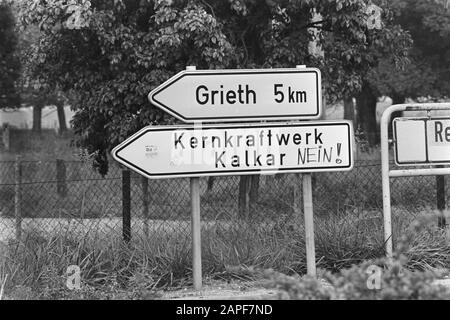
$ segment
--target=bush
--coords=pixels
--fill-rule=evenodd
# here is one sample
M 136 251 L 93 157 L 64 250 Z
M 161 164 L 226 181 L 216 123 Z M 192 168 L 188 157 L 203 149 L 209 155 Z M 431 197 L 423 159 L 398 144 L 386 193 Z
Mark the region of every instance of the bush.
M 302 278 L 284 275 L 271 271 L 266 274 L 272 281 L 272 287 L 278 289 L 280 299 L 323 300 L 394 300 L 450 299 L 450 292 L 444 287 L 432 283 L 438 274 L 431 271 L 411 271 L 404 267 L 406 259 L 404 256 L 390 263 L 387 259 L 380 259 L 363 263 L 341 271 L 334 275 L 328 272 L 322 274 L 323 280 L 318 280 L 312 277 L 306 276 Z
M 436 268 L 447 266 L 447 259 L 444 253 L 449 251 L 448 242 L 443 231 L 433 227 L 432 221 L 436 218 L 431 215 L 413 221 L 408 227 L 403 229 L 398 241 L 394 258 L 369 259 L 358 265 L 354 265 L 349 268 L 343 269 L 334 274 L 327 271 L 320 271 L 321 280 L 308 276 L 300 277 L 284 275 L 270 270 L 264 274 L 271 280 L 271 287 L 279 289 L 279 299 L 336 300 L 431 300 L 450 299 L 450 290 L 442 286 L 433 283 L 436 278 L 444 275 L 448 270 Z

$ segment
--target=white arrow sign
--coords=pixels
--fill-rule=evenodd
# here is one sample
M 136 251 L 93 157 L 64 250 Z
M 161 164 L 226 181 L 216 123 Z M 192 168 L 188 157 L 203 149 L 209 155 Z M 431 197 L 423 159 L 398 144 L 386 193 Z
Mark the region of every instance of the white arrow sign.
M 189 177 L 200 176 L 220 176 L 224 175 L 299 172 L 334 171 L 350 170 L 353 165 L 352 147 L 353 141 L 353 132 L 351 122 L 345 121 L 329 121 L 316 123 L 312 122 L 273 124 L 243 124 L 208 126 L 150 126 L 141 130 L 113 149 L 112 155 L 118 162 L 149 178 Z
M 213 121 L 230 122 L 256 120 L 307 119 L 316 119 L 320 117 L 321 111 L 321 75 L 319 70 L 314 68 L 288 69 L 202 70 L 182 71 L 149 93 L 149 99 L 151 103 L 183 121 L 192 123 L 202 121 L 209 122 Z

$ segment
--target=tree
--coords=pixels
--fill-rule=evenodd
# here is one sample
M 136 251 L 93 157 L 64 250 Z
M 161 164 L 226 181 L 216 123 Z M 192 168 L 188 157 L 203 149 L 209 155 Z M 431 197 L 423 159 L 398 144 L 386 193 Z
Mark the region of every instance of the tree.
M 368 112 L 374 114 L 376 102 L 372 97 L 386 95 L 392 98 L 394 104 L 404 103 L 406 98 L 429 97 L 433 99 L 437 99 L 450 96 L 450 11 L 446 1 L 414 0 L 394 0 L 391 4 L 395 22 L 411 35 L 413 42 L 409 54 L 409 63 L 404 65 L 402 69 L 396 69 L 391 61 L 387 59 L 381 59 L 379 64 L 367 74 L 366 88 L 360 102 L 362 108 L 368 108 Z M 364 105 L 366 101 L 370 101 L 370 106 Z M 372 122 L 365 127 L 373 127 Z
M 385 55 L 391 56 L 394 64 L 405 58 L 408 35 L 392 23 L 392 16 L 388 8 L 384 12 L 384 27 L 380 30 L 370 30 L 367 26 L 366 0 L 303 1 L 271 0 L 262 1 L 250 0 L 162 0 L 94 1 L 81 0 L 53 1 L 36 0 L 31 7 L 26 1 L 21 7 L 20 21 L 24 25 L 39 25 L 42 36 L 35 53 L 30 56 L 33 73 L 45 83 L 75 97 L 72 105 L 76 111 L 73 122 L 78 144 L 95 154 L 94 165 L 104 174 L 107 170 L 107 154 L 111 148 L 145 125 L 160 123 L 174 123 L 175 119 L 150 106 L 146 98 L 149 91 L 188 65 L 196 65 L 198 69 L 292 67 L 300 63 L 321 68 L 328 101 L 335 101 L 348 93 L 359 92 L 364 75 Z M 308 54 L 308 43 L 312 38 L 311 28 L 320 29 L 318 42 L 325 52 L 325 58 Z M 311 24 L 313 9 L 324 18 Z
M 32 127 L 33 131 L 40 133 L 42 128 L 42 109 L 48 105 L 55 105 L 57 109 L 60 133 L 66 132 L 67 128 L 64 110 L 64 104 L 67 100 L 64 94 L 57 88 L 51 86 L 38 77 L 35 76 L 32 69 L 34 62 L 28 58 L 34 55 L 37 49 L 40 38 L 40 32 L 38 26 L 34 25 L 30 25 L 25 28 L 22 26 L 18 32 L 18 41 L 17 50 L 20 60 L 22 68 L 17 87 L 20 92 L 22 106 L 29 106 L 33 108 L 33 123 Z M 20 10 L 20 5 L 18 8 L 17 3 L 13 2 L 12 7 L 17 15 Z
M 391 74 L 387 81 L 382 82 L 381 91 L 389 91 L 400 97 L 405 97 L 416 98 L 422 96 L 431 96 L 437 98 L 441 98 L 446 96 L 450 96 L 450 10 L 448 1 L 438 0 L 434 1 L 428 0 L 413 0 L 409 1 L 401 0 L 396 0 L 393 3 L 396 14 L 395 20 L 406 30 L 410 33 L 413 40 L 413 45 L 411 49 L 411 59 L 412 63 L 399 76 L 399 81 L 395 81 L 390 85 L 385 83 L 396 76 Z
M 0 79 L 0 108 L 11 107 L 16 107 L 20 106 L 20 96 L 17 90 L 17 82 L 20 76 L 20 64 L 16 50 L 18 41 L 17 35 L 15 31 L 15 20 L 10 6 L 7 2 L 0 0 Z

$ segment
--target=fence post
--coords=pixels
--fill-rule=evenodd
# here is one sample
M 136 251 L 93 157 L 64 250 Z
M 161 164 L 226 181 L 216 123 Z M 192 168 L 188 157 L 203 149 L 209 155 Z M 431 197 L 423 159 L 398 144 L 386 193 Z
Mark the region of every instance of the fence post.
M 253 175 L 251 176 L 250 177 L 250 181 L 249 200 L 249 204 L 250 214 L 253 215 L 257 209 L 257 205 L 259 193 L 260 180 L 260 176 L 258 175 Z
M 2 136 L 3 144 L 5 148 L 5 151 L 9 151 L 10 149 L 10 128 L 7 122 L 3 126 L 3 131 Z
M 22 214 L 21 210 L 22 190 L 22 168 L 21 163 L 20 156 L 16 156 L 15 167 L 15 223 L 16 239 L 19 240 L 21 239 L 22 229 Z
M 215 182 L 214 176 L 209 176 L 207 180 L 207 192 L 211 192 L 214 186 L 214 180 Z
M 143 198 L 142 197 L 143 203 L 143 208 L 142 212 L 143 220 L 144 234 L 147 239 L 148 235 L 149 228 L 148 223 L 149 206 L 148 199 L 148 179 L 145 177 L 141 177 L 141 181 Z
M 60 159 L 56 159 L 56 170 L 57 190 L 57 194 L 62 197 L 66 197 L 67 193 L 66 174 L 66 166 L 64 160 Z
M 293 200 L 293 210 L 295 214 L 296 215 L 300 215 L 301 211 L 301 190 L 302 178 L 301 174 L 297 173 L 294 173 L 293 176 L 294 181 Z
M 247 175 L 241 175 L 239 181 L 239 187 L 238 204 L 238 208 L 239 214 L 241 218 L 245 217 L 246 219 L 249 215 L 250 211 L 250 205 L 249 207 L 250 202 L 249 198 L 250 186 L 250 177 Z
M 439 212 L 438 221 L 438 227 L 441 228 L 445 228 L 446 224 L 446 221 L 444 213 L 446 205 L 446 199 L 445 194 L 446 196 L 445 187 L 445 176 L 441 175 L 440 176 L 436 176 L 436 192 L 437 208 Z M 437 166 L 440 167 L 444 167 L 442 166 Z
M 129 242 L 131 238 L 131 201 L 130 178 L 130 171 L 127 169 L 123 169 L 122 172 L 122 209 L 123 219 L 122 223 L 123 239 L 125 242 Z

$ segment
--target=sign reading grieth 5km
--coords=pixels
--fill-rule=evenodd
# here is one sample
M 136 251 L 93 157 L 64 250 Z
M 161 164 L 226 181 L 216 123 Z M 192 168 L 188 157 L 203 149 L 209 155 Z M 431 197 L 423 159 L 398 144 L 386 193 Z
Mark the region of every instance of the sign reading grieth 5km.
M 345 121 L 336 122 L 328 121 L 327 122 L 283 123 L 218 125 L 212 126 L 149 126 L 141 130 L 113 149 L 112 154 L 117 161 L 143 175 L 149 178 L 215 176 L 239 174 L 333 171 L 351 170 L 353 163 L 352 150 L 353 132 L 351 122 Z
M 229 122 L 259 120 L 316 119 L 320 117 L 321 107 L 321 75 L 319 70 L 314 68 L 289 69 L 201 70 L 188 70 L 180 72 L 149 93 L 150 102 L 184 122 L 190 123 L 202 121 L 207 122 Z

